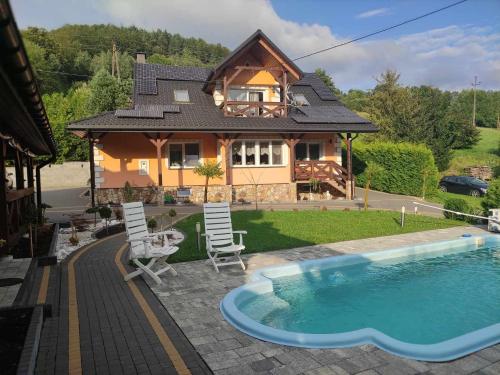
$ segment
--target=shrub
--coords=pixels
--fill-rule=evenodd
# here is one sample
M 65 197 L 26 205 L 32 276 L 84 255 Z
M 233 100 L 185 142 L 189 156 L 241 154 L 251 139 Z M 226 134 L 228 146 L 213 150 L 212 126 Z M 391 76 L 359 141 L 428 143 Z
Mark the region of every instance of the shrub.
M 367 177 L 365 171 L 368 162 L 375 163 L 381 167 L 372 177 L 371 185 L 373 189 L 386 192 L 393 193 L 417 196 L 421 196 L 425 191 L 425 194 L 432 194 L 436 192 L 439 178 L 438 173 L 431 150 L 425 146 L 408 143 L 376 142 L 371 143 L 353 142 L 353 172 L 356 176 L 358 186 L 362 186 L 366 184 Z
M 116 220 L 121 221 L 123 220 L 123 212 L 121 208 L 115 208 L 114 211 L 115 216 Z
M 151 228 L 151 232 L 154 232 L 154 230 L 157 226 L 158 225 L 156 219 L 154 218 L 149 218 L 147 221 L 147 226 L 150 230 Z
M 498 179 L 493 180 L 489 183 L 488 190 L 484 197 L 484 198 L 481 204 L 485 211 L 485 214 L 488 214 L 488 209 L 500 208 L 500 178 L 496 178 Z
M 464 199 L 458 198 L 449 198 L 451 199 L 446 199 L 444 205 L 444 209 L 459 212 L 470 214 L 472 210 L 470 206 Z M 466 221 L 467 217 L 444 211 L 444 217 L 448 218 Z
M 122 190 L 123 194 L 123 198 L 124 202 L 128 203 L 133 201 L 134 199 L 134 190 L 131 185 L 128 181 L 126 181 Z

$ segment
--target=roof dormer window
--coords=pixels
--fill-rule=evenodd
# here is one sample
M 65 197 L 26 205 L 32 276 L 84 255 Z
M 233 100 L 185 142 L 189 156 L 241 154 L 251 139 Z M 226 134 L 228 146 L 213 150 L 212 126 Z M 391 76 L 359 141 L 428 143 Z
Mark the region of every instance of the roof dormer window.
M 295 94 L 293 95 L 294 101 L 297 106 L 309 106 L 310 104 L 304 94 L 302 94 L 298 93 L 300 94 Z
M 187 89 L 180 89 L 178 90 L 174 90 L 174 98 L 175 102 L 188 102 L 190 101 L 189 96 L 189 94 Z

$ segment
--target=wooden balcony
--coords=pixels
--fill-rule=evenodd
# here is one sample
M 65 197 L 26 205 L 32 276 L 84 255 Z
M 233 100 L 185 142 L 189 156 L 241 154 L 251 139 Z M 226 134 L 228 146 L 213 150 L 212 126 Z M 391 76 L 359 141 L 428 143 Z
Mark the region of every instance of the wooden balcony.
M 287 116 L 286 103 L 282 102 L 260 102 L 238 101 L 227 101 L 225 104 L 225 115 L 233 117 L 265 117 L 270 118 L 285 117 Z
M 326 182 L 345 194 L 346 189 L 346 184 L 348 180 L 348 174 L 346 169 L 334 161 L 327 161 L 315 160 L 313 161 L 295 161 L 294 177 L 296 182 L 308 182 L 313 179 L 319 180 L 321 182 Z

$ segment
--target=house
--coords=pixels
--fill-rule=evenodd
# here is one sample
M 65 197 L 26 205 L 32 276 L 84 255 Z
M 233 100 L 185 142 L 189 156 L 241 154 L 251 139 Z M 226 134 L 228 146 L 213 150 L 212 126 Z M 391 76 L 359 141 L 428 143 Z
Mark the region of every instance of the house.
M 16 246 L 21 236 L 26 230 L 28 221 L 35 205 L 35 178 L 36 180 L 37 207 L 41 207 L 41 192 L 40 169 L 54 160 L 56 153 L 56 146 L 38 87 L 10 6 L 9 1 L 1 1 L 0 6 L 0 241 L 0 254 L 11 252 Z M 11 176 L 6 173 L 6 165 L 15 165 L 15 173 Z M 37 157 L 46 156 L 45 161 Z
M 70 124 L 69 128 L 89 140 L 92 149 L 91 156 L 92 194 L 99 204 L 123 200 L 122 189 L 127 180 L 144 200 L 162 199 L 162 192 L 175 196 L 180 188 L 185 188 L 193 202 L 200 202 L 203 196 L 204 178 L 193 173 L 194 166 L 206 160 L 217 160 L 225 172 L 223 178 L 210 181 L 209 199 L 229 201 L 253 201 L 256 187 L 259 201 L 295 201 L 301 191 L 310 191 L 311 180 L 320 185 L 327 198 L 342 196 L 351 199 L 353 191 L 351 160 L 351 145 L 353 133 L 366 133 L 378 131 L 374 125 L 344 107 L 317 75 L 304 72 L 269 39 L 262 31 L 258 30 L 240 45 L 214 69 L 146 64 L 144 54 L 138 54 L 134 70 L 133 108 L 108 112 Z M 342 141 L 347 145 L 347 161 L 344 168 L 341 151 Z

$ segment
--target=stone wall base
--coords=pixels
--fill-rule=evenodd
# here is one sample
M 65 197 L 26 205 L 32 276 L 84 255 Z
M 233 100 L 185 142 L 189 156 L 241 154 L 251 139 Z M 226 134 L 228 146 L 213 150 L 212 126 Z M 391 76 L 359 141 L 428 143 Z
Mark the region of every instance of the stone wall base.
M 242 203 L 255 202 L 256 196 L 258 202 L 268 203 L 287 202 L 297 202 L 297 187 L 296 183 L 284 183 L 282 184 L 240 185 L 210 185 L 208 188 L 208 201 L 213 202 L 218 202 L 227 201 L 235 203 Z M 167 186 L 163 187 L 132 187 L 130 196 L 132 201 L 141 201 L 145 203 L 155 204 L 159 204 L 163 203 L 164 195 L 168 194 L 175 198 L 177 194 L 177 186 Z M 96 202 L 99 204 L 119 204 L 124 202 L 126 193 L 123 188 L 96 188 Z M 190 186 L 191 194 L 187 201 L 198 204 L 203 203 L 204 197 L 204 186 Z

